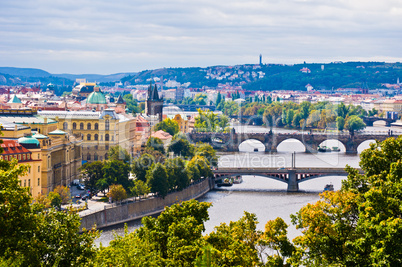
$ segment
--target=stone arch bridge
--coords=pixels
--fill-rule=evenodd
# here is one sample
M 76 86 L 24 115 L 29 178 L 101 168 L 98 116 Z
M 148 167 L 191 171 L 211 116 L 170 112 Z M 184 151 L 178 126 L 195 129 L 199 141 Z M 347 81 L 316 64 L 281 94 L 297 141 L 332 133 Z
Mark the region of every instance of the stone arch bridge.
M 246 140 L 254 139 L 259 141 L 265 145 L 265 152 L 277 152 L 277 146 L 282 142 L 289 139 L 295 139 L 300 141 L 305 147 L 305 153 L 314 153 L 318 151 L 318 146 L 323 142 L 327 140 L 337 140 L 343 144 L 346 149 L 346 153 L 352 154 L 356 154 L 358 146 L 365 141 L 370 140 L 375 140 L 382 141 L 392 136 L 385 134 L 371 134 L 357 133 L 352 136 L 349 134 L 323 133 L 296 132 L 294 133 L 230 133 L 190 133 L 189 138 L 195 143 L 200 142 L 209 143 L 215 148 L 234 152 L 239 151 L 239 145 Z

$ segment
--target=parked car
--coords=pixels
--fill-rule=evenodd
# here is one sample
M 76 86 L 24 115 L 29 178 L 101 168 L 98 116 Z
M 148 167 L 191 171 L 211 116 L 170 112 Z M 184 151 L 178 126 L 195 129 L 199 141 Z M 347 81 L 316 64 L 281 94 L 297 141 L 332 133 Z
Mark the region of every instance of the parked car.
M 75 198 L 81 198 L 81 196 L 82 195 L 79 194 L 75 195 Z
M 85 189 L 84 185 L 80 184 L 76 186 L 78 187 L 77 188 L 81 190 L 84 190 Z
M 80 199 L 85 200 L 87 199 L 87 196 L 85 195 Z

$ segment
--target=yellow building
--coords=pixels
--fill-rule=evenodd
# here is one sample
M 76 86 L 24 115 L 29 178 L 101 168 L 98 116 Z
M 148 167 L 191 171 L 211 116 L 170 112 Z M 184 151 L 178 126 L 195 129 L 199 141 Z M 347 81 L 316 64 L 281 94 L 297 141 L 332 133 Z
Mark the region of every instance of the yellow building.
M 4 151 L 0 156 L 0 158 L 7 161 L 11 161 L 13 159 L 17 159 L 19 164 L 24 164 L 28 166 L 28 172 L 23 177 L 19 177 L 20 185 L 24 187 L 29 187 L 29 191 L 34 197 L 39 195 L 42 191 L 42 187 L 41 170 L 42 162 L 40 158 L 40 148 L 37 140 L 33 138 L 25 138 L 23 137 L 19 139 L 23 143 L 29 143 L 32 148 L 29 150 L 16 140 L 4 139 L 1 145 Z
M 133 153 L 136 127 L 136 119 L 130 115 L 124 114 L 116 114 L 114 110 L 110 109 L 100 111 L 43 111 L 38 113 L 44 117 L 58 120 L 59 128 L 71 135 L 82 136 L 83 141 L 82 146 L 82 160 L 91 162 L 94 161 L 107 159 L 107 152 L 111 146 L 119 145 L 131 154 Z
M 36 176 L 25 179 L 28 185 L 34 179 L 40 178 L 40 189 L 32 188 L 32 193 L 34 197 L 40 192 L 45 194 L 52 190 L 58 185 L 62 185 L 66 186 L 79 176 L 79 168 L 82 164 L 81 160 L 82 154 L 81 146 L 82 140 L 81 135 L 75 136 L 59 130 L 57 130 L 58 122 L 53 120 L 41 117 L 31 110 L 23 110 L 11 113 L 7 112 L 0 114 L 1 118 L 0 123 L 2 127 L 3 138 L 12 139 L 20 145 L 31 152 L 30 158 L 35 160 L 35 169 L 39 169 L 40 175 L 38 178 L 36 172 L 31 174 Z M 37 132 L 32 132 L 34 126 Z
M 179 126 L 179 131 L 183 133 L 187 133 L 191 132 L 194 127 L 194 123 L 191 123 L 191 118 L 183 118 L 182 115 L 178 114 L 176 114 L 173 119 L 173 120 L 177 122 Z

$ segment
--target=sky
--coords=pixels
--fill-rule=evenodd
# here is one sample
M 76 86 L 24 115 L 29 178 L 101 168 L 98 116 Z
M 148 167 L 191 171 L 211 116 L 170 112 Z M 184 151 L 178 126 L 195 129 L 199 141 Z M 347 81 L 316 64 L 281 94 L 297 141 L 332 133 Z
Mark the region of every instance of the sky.
M 66 73 L 77 74 L 91 73 L 106 74 L 147 70 L 167 67 L 203 67 L 220 65 L 257 64 L 261 53 L 263 63 L 273 63 L 290 64 L 306 62 L 313 63 L 327 63 L 335 61 L 371 61 L 402 62 L 402 0 L 212 0 L 28 0 L 0 0 L 0 67 L 13 67 L 39 68 L 54 74 Z

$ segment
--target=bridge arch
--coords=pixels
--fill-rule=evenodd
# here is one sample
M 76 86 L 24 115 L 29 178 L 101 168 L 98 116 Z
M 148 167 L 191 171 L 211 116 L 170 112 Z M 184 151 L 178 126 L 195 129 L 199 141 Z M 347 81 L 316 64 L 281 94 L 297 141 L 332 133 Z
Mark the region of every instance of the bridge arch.
M 346 147 L 344 143 L 339 140 L 334 138 L 330 138 L 326 140 L 325 140 L 318 145 L 321 146 L 325 146 L 329 148 L 334 149 L 336 147 L 340 149 L 340 152 L 346 152 Z
M 373 126 L 387 126 L 387 121 L 383 120 L 378 120 L 373 122 Z
M 265 151 L 265 147 L 264 143 L 257 139 L 251 138 L 252 139 L 243 140 L 245 141 L 241 142 L 238 148 L 240 152 L 263 152 Z
M 364 150 L 368 148 L 369 148 L 369 147 L 371 143 L 375 143 L 376 141 L 373 139 L 369 139 L 371 140 L 366 140 L 362 142 L 357 145 L 357 152 L 360 153 Z
M 306 147 L 301 140 L 294 138 L 287 138 L 289 139 L 285 139 L 278 144 L 277 147 L 277 151 L 280 152 L 304 152 L 306 151 Z

